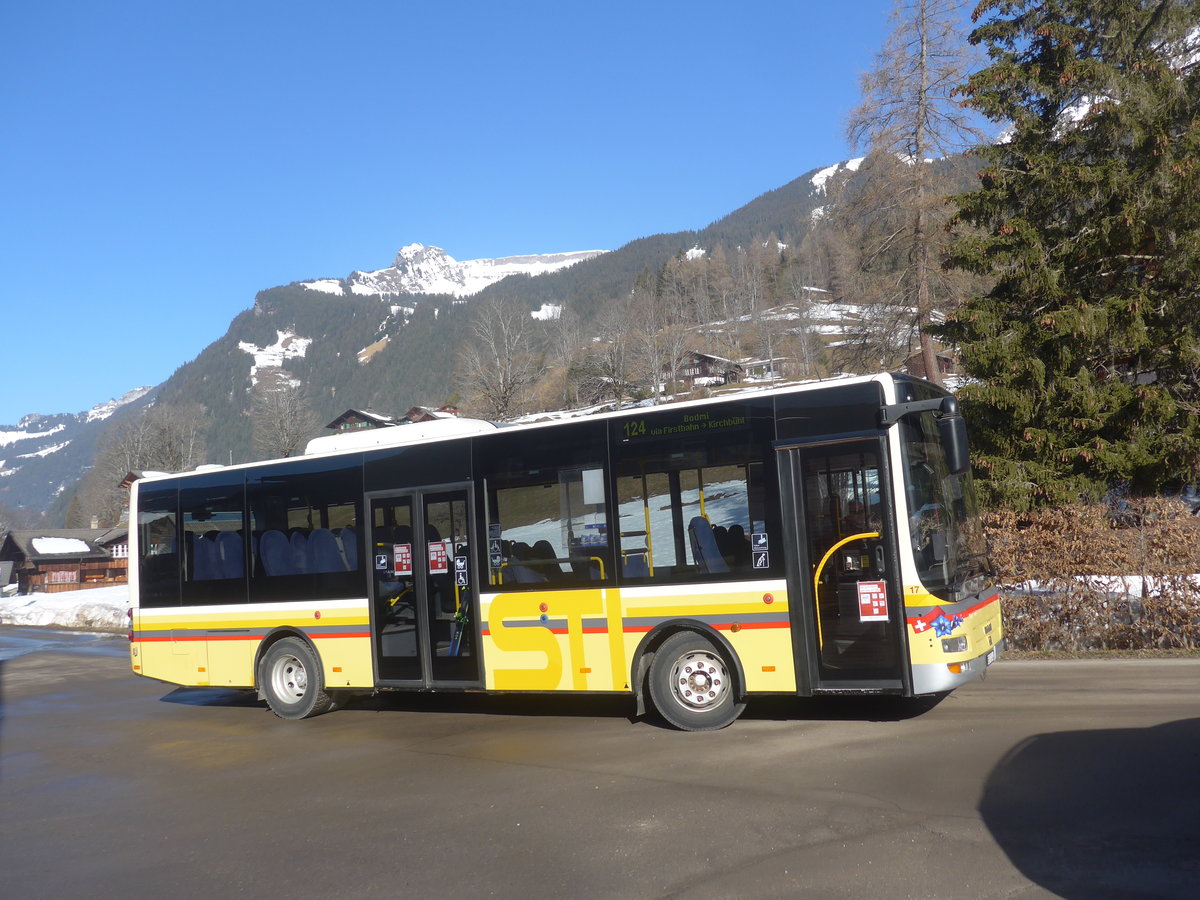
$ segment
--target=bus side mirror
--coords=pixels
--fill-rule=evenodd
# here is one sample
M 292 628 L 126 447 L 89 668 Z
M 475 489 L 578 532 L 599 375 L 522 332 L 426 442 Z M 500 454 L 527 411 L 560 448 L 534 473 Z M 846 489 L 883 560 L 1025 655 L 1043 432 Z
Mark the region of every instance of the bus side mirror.
M 957 401 L 953 398 L 945 398 L 942 402 L 941 414 L 936 421 L 950 474 L 959 475 L 966 473 L 970 467 L 968 442 L 965 419 L 959 414 Z

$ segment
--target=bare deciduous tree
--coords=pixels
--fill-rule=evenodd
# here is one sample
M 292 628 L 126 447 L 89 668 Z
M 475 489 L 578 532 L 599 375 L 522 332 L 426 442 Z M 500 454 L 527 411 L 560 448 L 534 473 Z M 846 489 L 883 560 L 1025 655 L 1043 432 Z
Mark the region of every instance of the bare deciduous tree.
M 193 403 L 180 405 L 153 405 L 136 417 L 118 423 L 110 428 L 97 454 L 95 465 L 81 482 L 70 515 L 69 526 L 84 527 L 94 518 L 106 526 L 117 524 L 125 501 L 118 486 L 128 473 L 145 470 L 176 472 L 192 469 L 205 461 L 205 433 L 209 425 L 209 418 L 203 405 Z
M 580 399 L 577 379 L 572 375 L 579 360 L 583 355 L 582 342 L 582 331 L 579 318 L 570 307 L 560 305 L 559 314 L 547 320 L 545 324 L 546 346 L 551 361 L 562 370 L 562 401 L 568 405 L 577 405 Z
M 102 455 L 118 479 L 130 471 L 147 469 L 170 472 L 185 471 L 204 462 L 205 446 L 204 436 L 209 423 L 207 412 L 201 404 L 192 403 L 180 405 L 157 404 L 149 408 L 140 416 L 124 424 L 113 432 L 106 443 Z
M 633 377 L 633 343 L 626 321 L 630 304 L 628 300 L 625 304 L 615 304 L 610 307 L 599 324 L 599 333 L 580 367 L 579 389 L 592 403 L 610 399 L 620 403 L 630 396 Z
M 472 325 L 472 341 L 466 346 L 460 365 L 459 378 L 468 400 L 490 418 L 503 420 L 519 413 L 524 395 L 545 371 L 543 356 L 534 345 L 534 322 L 528 309 L 522 303 L 512 300 L 490 299 L 481 302 L 476 309 Z
M 263 458 L 291 457 L 318 429 L 319 420 L 309 404 L 304 386 L 281 369 L 268 369 L 259 371 L 257 383 L 251 388 L 249 413 L 254 446 Z
M 874 153 L 896 155 L 907 164 L 903 189 L 889 194 L 889 203 L 901 203 L 906 213 L 903 235 L 908 251 L 903 303 L 916 309 L 920 332 L 920 345 L 928 378 L 939 380 L 932 340 L 926 329 L 934 320 L 935 296 L 932 286 L 936 265 L 931 220 L 942 199 L 931 195 L 928 159 L 932 156 L 947 156 L 977 142 L 980 135 L 955 95 L 970 70 L 973 55 L 965 39 L 964 0 L 897 0 L 893 16 L 896 25 L 872 67 L 862 78 L 863 103 L 851 114 L 847 131 L 854 147 L 868 146 Z

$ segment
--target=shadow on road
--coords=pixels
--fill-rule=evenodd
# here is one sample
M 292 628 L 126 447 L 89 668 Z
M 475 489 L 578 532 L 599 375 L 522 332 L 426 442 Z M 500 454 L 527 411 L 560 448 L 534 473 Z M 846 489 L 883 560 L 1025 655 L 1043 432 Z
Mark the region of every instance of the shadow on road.
M 1142 729 L 1091 730 L 1037 735 L 1013 747 L 988 778 L 979 807 L 982 818 L 1011 861 L 1027 878 L 1065 898 L 1196 897 L 1200 888 L 1200 722 L 1199 717 Z
M 356 696 L 338 707 L 350 709 L 532 717 L 621 718 L 653 726 L 666 727 L 652 712 L 640 720 L 635 714 L 634 698 L 630 695 L 594 694 L 490 694 L 467 692 L 431 692 L 385 691 L 372 696 Z M 761 697 L 749 701 L 742 720 L 809 721 L 900 721 L 922 715 L 941 702 L 943 696 L 915 699 L 864 696 L 835 698 Z M 267 707 L 253 692 L 216 687 L 180 687 L 162 697 L 163 702 L 191 706 L 236 707 Z
M 218 687 L 181 687 L 173 690 L 161 698 L 163 702 L 188 706 L 241 707 L 249 707 L 260 706 L 265 709 L 265 703 L 258 701 L 254 692 Z
M 944 700 L 948 695 L 940 694 L 926 697 L 908 698 L 885 695 L 875 695 L 805 698 L 789 696 L 758 697 L 750 701 L 742 718 L 751 719 L 791 721 L 836 721 L 893 722 L 902 721 L 926 714 Z

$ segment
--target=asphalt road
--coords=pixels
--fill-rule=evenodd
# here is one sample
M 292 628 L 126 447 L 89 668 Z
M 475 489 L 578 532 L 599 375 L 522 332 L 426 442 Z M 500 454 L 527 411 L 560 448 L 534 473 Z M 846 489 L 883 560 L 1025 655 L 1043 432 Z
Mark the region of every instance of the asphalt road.
M 392 697 L 300 722 L 282 722 L 252 700 L 221 690 L 176 690 L 129 674 L 122 642 L 66 637 L 0 663 L 0 895 L 6 898 L 205 897 L 373 898 L 378 897 L 889 897 L 1002 898 L 1196 897 L 1200 870 L 1200 659 L 998 663 L 987 678 L 934 705 L 875 700 L 758 702 L 733 726 L 717 733 L 683 734 L 631 718 L 631 704 L 607 698 Z

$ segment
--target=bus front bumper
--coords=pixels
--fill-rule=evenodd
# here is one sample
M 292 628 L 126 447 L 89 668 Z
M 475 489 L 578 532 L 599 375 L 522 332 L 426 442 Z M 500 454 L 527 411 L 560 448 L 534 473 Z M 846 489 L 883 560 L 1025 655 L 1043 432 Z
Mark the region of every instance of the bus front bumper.
M 991 647 L 984 653 L 970 660 L 948 663 L 933 663 L 913 665 L 913 694 L 916 696 L 941 693 L 951 691 L 973 680 L 983 678 L 988 670 L 1002 655 L 1005 642 L 1002 638 L 997 644 Z

